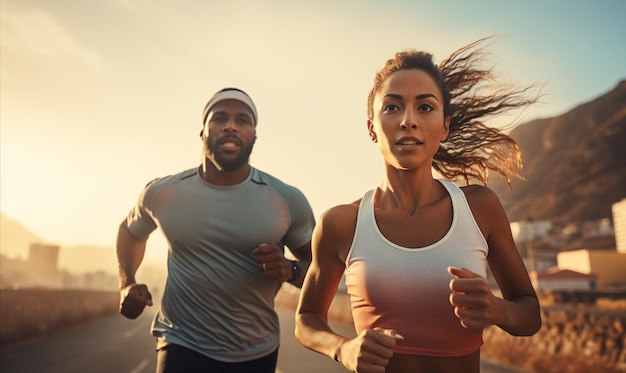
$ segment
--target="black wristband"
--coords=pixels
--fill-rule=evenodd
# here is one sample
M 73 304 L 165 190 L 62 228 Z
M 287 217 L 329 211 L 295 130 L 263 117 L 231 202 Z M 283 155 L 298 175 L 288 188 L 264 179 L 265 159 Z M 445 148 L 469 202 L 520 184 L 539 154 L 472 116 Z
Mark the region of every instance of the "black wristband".
M 294 281 L 298 279 L 300 277 L 301 273 L 301 267 L 298 262 L 299 261 L 290 261 L 292 265 L 293 277 L 290 281 Z

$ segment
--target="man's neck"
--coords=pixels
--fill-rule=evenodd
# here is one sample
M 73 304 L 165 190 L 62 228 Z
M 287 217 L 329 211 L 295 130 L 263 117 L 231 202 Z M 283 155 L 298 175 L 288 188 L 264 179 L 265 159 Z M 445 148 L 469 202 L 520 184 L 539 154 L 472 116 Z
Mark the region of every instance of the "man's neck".
M 248 176 L 250 171 L 250 167 L 248 163 L 233 171 L 223 171 L 218 169 L 209 161 L 205 160 L 200 168 L 200 172 L 203 179 L 209 183 L 214 185 L 223 186 L 235 185 L 244 181 Z

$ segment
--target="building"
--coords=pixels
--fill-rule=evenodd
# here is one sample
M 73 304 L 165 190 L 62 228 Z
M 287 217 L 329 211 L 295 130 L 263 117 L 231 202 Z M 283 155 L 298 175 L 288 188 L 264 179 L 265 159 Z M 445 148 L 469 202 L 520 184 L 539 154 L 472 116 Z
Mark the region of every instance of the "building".
M 557 267 L 553 267 L 543 272 L 531 272 L 531 280 L 535 289 L 548 290 L 590 290 L 596 288 L 597 278 L 596 274 L 587 274 L 565 269 L 561 269 Z
M 32 286 L 61 287 L 61 278 L 58 270 L 59 246 L 34 243 L 30 245 L 27 263 L 27 280 L 23 285 Z
M 552 222 L 545 220 L 539 220 L 537 221 L 520 221 L 510 223 L 510 227 L 513 238 L 519 249 L 521 254 L 525 261 L 525 264 L 529 272 L 541 271 L 554 265 L 554 259 L 550 261 L 546 262 L 537 257 L 537 253 L 534 249 L 535 241 L 547 235 L 553 228 Z
M 621 253 L 626 253 L 626 198 L 612 205 L 613 222 L 617 251 Z
M 540 238 L 546 235 L 553 227 L 552 222 L 545 220 L 539 220 L 537 221 L 519 221 L 510 223 L 511 231 L 515 242 L 521 243 L 526 242 L 530 242 Z
M 602 288 L 626 285 L 626 253 L 613 250 L 590 250 L 585 249 L 581 250 L 577 250 L 558 252 L 557 257 L 558 269 L 569 270 L 586 274 L 595 274 L 597 277 L 597 284 L 598 288 Z
M 9 258 L 0 254 L 0 287 L 11 287 L 15 288 L 24 287 L 61 287 L 61 278 L 58 269 L 59 247 L 53 245 L 31 244 L 28 255 L 26 260 L 19 258 Z
M 57 272 L 59 253 L 59 246 L 39 244 L 30 244 L 28 259 L 31 271 L 37 273 L 44 275 L 51 275 Z

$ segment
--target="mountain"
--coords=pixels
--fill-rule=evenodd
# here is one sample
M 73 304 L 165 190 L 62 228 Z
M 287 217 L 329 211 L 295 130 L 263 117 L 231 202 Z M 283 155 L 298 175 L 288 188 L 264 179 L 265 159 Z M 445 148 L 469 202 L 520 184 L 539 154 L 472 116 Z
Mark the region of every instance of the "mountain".
M 114 248 L 106 248 L 84 245 L 66 248 L 62 246 L 59 251 L 58 264 L 59 269 L 63 269 L 75 273 L 80 273 L 93 272 L 102 270 L 108 272 L 116 273 L 117 265 Z M 18 221 L 0 213 L 0 253 L 10 258 L 14 258 L 18 257 L 24 260 L 28 258 L 30 245 L 34 243 L 46 244 L 47 242 L 39 236 L 31 231 Z
M 18 221 L 11 218 L 0 212 L 0 253 L 9 257 L 20 257 L 24 259 L 27 257 L 29 248 L 32 243 L 43 243 L 42 238 L 32 232 Z
M 530 220 L 549 220 L 555 223 L 578 222 L 612 217 L 611 205 L 626 197 L 626 80 L 623 80 L 611 91 L 564 114 L 552 118 L 535 120 L 515 127 L 510 134 L 518 143 L 523 151 L 524 167 L 521 174 L 526 180 L 512 180 L 512 188 L 495 176 L 489 182 L 489 186 L 498 194 L 511 221 Z

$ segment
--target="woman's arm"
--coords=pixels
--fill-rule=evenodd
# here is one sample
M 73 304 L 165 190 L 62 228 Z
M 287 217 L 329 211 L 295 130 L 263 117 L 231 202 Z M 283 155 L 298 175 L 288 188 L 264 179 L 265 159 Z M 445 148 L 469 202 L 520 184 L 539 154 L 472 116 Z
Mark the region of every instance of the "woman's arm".
M 461 278 L 452 280 L 451 287 L 456 280 L 456 291 L 466 296 L 472 292 L 476 293 L 476 299 L 465 299 L 481 306 L 472 306 L 478 309 L 471 312 L 461 306 L 456 313 L 464 314 L 468 320 L 477 324 L 496 325 L 514 336 L 529 336 L 535 334 L 541 327 L 540 307 L 537 296 L 528 276 L 527 270 L 515 244 L 512 236 L 508 219 L 499 199 L 494 192 L 485 187 L 479 186 L 464 187 L 469 204 L 476 220 L 486 238 L 489 248 L 489 253 L 487 259 L 491 270 L 502 293 L 503 298 L 495 297 L 485 284 L 473 286 L 469 283 L 477 281 L 469 274 L 460 274 Z M 459 282 L 463 278 L 468 279 Z
M 380 371 L 385 367 L 392 356 L 395 345 L 394 330 L 363 330 L 354 340 L 337 334 L 329 327 L 327 318 L 328 310 L 333 299 L 345 268 L 345 260 L 354 235 L 358 205 L 342 205 L 328 210 L 321 218 L 313 233 L 312 244 L 312 261 L 304 281 L 296 314 L 296 337 L 303 346 L 339 361 L 350 371 L 363 373 Z
M 350 218 L 353 223 L 351 231 L 353 234 L 356 217 L 356 213 L 350 214 L 351 206 L 338 206 L 325 212 L 320 219 L 313 232 L 312 242 L 312 260 L 303 284 L 299 302 L 296 312 L 296 337 L 301 345 L 335 359 L 337 352 L 342 344 L 349 339 L 334 333 L 328 324 L 327 318 L 328 310 L 337 290 L 340 280 L 345 268 L 344 259 L 340 256 L 340 252 L 347 252 L 351 241 L 350 230 L 347 223 Z

